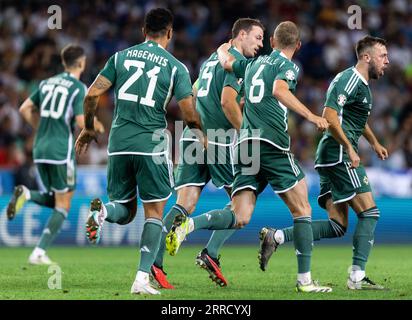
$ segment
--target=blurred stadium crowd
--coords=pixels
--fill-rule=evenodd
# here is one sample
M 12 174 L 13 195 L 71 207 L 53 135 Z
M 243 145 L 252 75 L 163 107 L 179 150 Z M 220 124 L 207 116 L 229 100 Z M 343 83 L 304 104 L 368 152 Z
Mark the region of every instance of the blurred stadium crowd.
M 81 79 L 89 86 L 108 58 L 115 52 L 143 41 L 141 30 L 144 14 L 153 7 L 166 6 L 175 13 L 174 39 L 170 48 L 173 54 L 189 68 L 193 82 L 197 77 L 201 63 L 222 43 L 229 39 L 233 22 L 240 17 L 251 17 L 260 19 L 266 27 L 263 53 L 270 52 L 269 37 L 275 26 L 282 20 L 292 20 L 301 27 L 302 47 L 295 60 L 301 68 L 297 91 L 299 98 L 314 112 L 321 114 L 326 90 L 329 83 L 336 73 L 355 64 L 354 43 L 367 33 L 385 38 L 388 42 L 390 67 L 382 80 L 370 83 L 374 99 L 370 123 L 378 137 L 390 151 L 390 159 L 384 162 L 379 161 L 364 139 L 360 145 L 360 152 L 363 163 L 367 166 L 382 166 L 397 170 L 406 170 L 412 167 L 412 2 L 405 0 L 375 0 L 358 2 L 362 10 L 362 30 L 350 30 L 346 24 L 350 15 L 346 12 L 353 1 L 320 0 L 316 1 L 286 0 L 209 0 L 163 0 L 79 1 L 16 1 L 1 0 L 0 5 L 0 168 L 9 168 L 25 178 L 32 165 L 31 152 L 34 132 L 23 122 L 18 112 L 18 106 L 35 88 L 39 81 L 61 71 L 59 52 L 64 45 L 73 42 L 82 45 L 87 51 L 87 68 Z M 317 143 L 320 137 L 312 125 L 291 113 L 289 127 L 294 152 L 303 165 L 312 166 Z M 98 115 L 106 127 L 107 134 L 99 139 L 99 144 L 93 144 L 86 155 L 79 159 L 79 164 L 105 164 L 107 160 L 106 146 L 113 108 L 113 97 L 109 94 L 100 100 Z M 47 23 L 49 16 L 47 9 L 52 3 L 62 7 L 62 29 L 50 30 Z M 176 104 L 173 100 L 168 109 L 169 130 L 174 131 L 174 121 L 181 118 Z

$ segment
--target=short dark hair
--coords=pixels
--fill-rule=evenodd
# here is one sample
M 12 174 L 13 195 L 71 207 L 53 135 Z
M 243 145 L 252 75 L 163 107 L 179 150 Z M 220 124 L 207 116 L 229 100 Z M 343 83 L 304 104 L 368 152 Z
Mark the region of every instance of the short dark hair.
M 173 22 L 174 18 L 170 10 L 163 8 L 156 8 L 149 11 L 146 15 L 144 21 L 144 27 L 146 34 L 153 37 L 157 37 L 164 36 L 169 28 L 173 26 Z
M 85 56 L 85 52 L 83 48 L 79 46 L 71 44 L 70 44 L 66 46 L 61 50 L 61 58 L 64 65 L 69 68 L 77 66 L 76 65 L 77 59 L 78 59 L 83 56 Z
M 378 37 L 375 37 L 368 35 L 358 41 L 356 45 L 356 53 L 358 60 L 359 60 L 361 56 L 364 52 L 372 47 L 376 44 L 380 44 L 384 46 L 388 45 L 387 44 L 386 40 L 383 39 Z
M 274 32 L 274 37 L 276 40 L 277 46 L 280 50 L 281 49 L 287 48 L 295 45 L 299 42 L 300 38 L 300 33 L 298 28 L 294 22 L 290 21 L 284 21 L 279 24 L 276 28 Z
M 259 27 L 264 31 L 265 29 L 262 23 L 258 19 L 246 18 L 241 18 L 237 20 L 236 20 L 232 28 L 232 37 L 233 39 L 237 37 L 241 30 L 243 30 L 247 32 L 247 33 L 251 31 L 252 27 L 255 26 Z

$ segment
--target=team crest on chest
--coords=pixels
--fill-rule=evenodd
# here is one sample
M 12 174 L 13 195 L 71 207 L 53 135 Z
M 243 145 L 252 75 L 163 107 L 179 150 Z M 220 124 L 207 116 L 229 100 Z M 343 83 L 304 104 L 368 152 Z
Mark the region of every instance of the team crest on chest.
M 369 183 L 368 178 L 366 175 L 363 180 L 363 181 L 367 186 Z
M 342 94 L 340 94 L 337 99 L 337 102 L 339 106 L 344 106 L 347 100 L 346 96 Z
M 287 79 L 291 81 L 295 79 L 295 75 L 293 71 L 292 70 L 288 70 L 287 72 L 286 70 L 285 76 Z

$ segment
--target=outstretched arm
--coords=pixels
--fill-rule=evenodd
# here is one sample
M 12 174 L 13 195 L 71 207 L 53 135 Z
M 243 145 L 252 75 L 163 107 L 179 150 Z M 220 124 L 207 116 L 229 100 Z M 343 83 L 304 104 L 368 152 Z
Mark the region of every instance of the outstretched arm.
M 386 160 L 388 157 L 388 153 L 387 149 L 380 144 L 369 125 L 367 123 L 366 125 L 363 134 L 363 135 L 369 143 L 374 151 L 375 151 L 378 157 L 382 160 Z
M 112 83 L 105 77 L 101 75 L 98 75 L 94 82 L 89 88 L 86 96 L 84 102 L 84 106 L 85 128 L 81 132 L 78 137 L 76 141 L 75 148 L 78 154 L 82 153 L 83 150 L 86 151 L 91 141 L 93 140 L 97 141 L 96 137 L 96 133 L 94 125 L 95 121 L 95 115 L 98 103 L 100 96 L 104 94 L 111 87 Z
M 316 125 L 317 128 L 322 131 L 328 128 L 329 125 L 327 120 L 321 117 L 315 115 L 290 92 L 289 87 L 286 81 L 282 80 L 275 80 L 273 86 L 273 96 L 281 103 L 289 109 L 297 113 L 302 116 L 309 121 Z

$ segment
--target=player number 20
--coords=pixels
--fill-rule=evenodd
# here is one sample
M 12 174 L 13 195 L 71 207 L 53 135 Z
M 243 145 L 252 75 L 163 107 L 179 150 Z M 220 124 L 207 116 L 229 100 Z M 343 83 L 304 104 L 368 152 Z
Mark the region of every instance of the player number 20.
M 124 60 L 124 66 L 128 72 L 131 66 L 137 68 L 136 70 L 120 88 L 118 98 L 120 99 L 137 103 L 139 98 L 138 95 L 125 92 L 142 76 L 144 72 L 145 62 L 141 61 L 131 60 Z M 151 107 L 155 107 L 155 101 L 153 100 L 153 96 L 156 85 L 157 79 L 158 79 L 157 75 L 160 71 L 160 66 L 155 66 L 150 70 L 146 72 L 147 77 L 150 79 L 146 94 L 145 96 L 140 98 L 140 104 L 145 105 Z
M 62 115 L 64 110 L 68 94 L 68 89 L 62 86 L 58 86 L 47 84 L 42 86 L 41 90 L 44 95 L 45 93 L 45 98 L 44 98 L 40 108 L 40 116 L 46 118 L 50 117 L 55 119 L 59 119 Z M 60 96 L 60 99 L 57 98 Z

